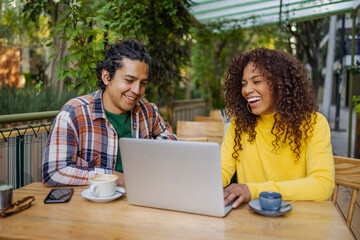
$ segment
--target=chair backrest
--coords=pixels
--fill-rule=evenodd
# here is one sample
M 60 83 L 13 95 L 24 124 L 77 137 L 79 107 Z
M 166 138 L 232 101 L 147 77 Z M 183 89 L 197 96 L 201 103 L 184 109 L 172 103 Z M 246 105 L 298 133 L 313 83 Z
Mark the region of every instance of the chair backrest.
M 209 114 L 210 117 L 220 119 L 222 120 L 223 119 L 222 117 L 219 109 L 213 109 L 215 110 L 211 110 Z
M 194 121 L 197 122 L 218 122 L 223 123 L 223 120 L 222 119 L 206 116 L 194 116 Z
M 199 138 L 203 138 L 203 137 L 207 138 L 209 142 L 217 142 L 220 144 L 222 143 L 223 131 L 223 123 L 219 121 L 220 122 L 204 122 L 184 121 L 178 121 L 177 124 L 177 128 L 176 135 L 180 138 L 192 138 L 194 137 Z
M 208 142 L 208 138 L 204 137 L 177 137 L 178 141 L 188 141 L 203 142 Z
M 336 205 L 337 198 L 339 189 L 339 185 L 345 187 L 352 188 L 352 194 L 349 206 L 346 220 L 346 224 L 349 229 L 350 227 L 354 212 L 357 196 L 358 192 L 360 188 L 360 159 L 348 158 L 346 157 L 334 156 L 335 172 L 335 184 L 336 184 L 332 198 L 332 202 Z

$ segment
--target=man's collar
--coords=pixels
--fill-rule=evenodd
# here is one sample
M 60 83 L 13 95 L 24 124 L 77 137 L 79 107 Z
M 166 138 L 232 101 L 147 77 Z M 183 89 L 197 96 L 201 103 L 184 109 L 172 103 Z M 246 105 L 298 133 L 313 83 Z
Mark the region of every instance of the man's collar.
M 101 90 L 97 90 L 95 94 L 94 106 L 94 110 L 92 119 L 94 120 L 100 118 L 106 119 L 105 118 L 105 112 L 103 106 L 102 99 L 102 95 L 103 91 Z
M 141 110 L 142 99 L 140 99 L 136 104 L 132 110 L 130 110 L 136 114 L 139 114 Z

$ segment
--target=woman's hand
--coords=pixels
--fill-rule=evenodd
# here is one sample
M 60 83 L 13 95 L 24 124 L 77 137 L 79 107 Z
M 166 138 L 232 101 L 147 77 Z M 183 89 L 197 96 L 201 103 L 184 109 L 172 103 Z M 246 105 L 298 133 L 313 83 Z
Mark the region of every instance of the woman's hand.
M 117 176 L 118 176 L 117 185 L 121 187 L 124 187 L 125 185 L 124 174 L 120 172 L 116 171 L 113 171 L 113 174 Z
M 246 202 L 250 201 L 252 197 L 251 194 L 251 193 L 247 185 L 245 184 L 237 184 L 235 183 L 230 185 L 224 189 L 224 205 L 226 206 L 232 201 L 235 199 L 234 203 L 232 205 L 233 208 L 237 208 L 241 203 L 245 201 Z

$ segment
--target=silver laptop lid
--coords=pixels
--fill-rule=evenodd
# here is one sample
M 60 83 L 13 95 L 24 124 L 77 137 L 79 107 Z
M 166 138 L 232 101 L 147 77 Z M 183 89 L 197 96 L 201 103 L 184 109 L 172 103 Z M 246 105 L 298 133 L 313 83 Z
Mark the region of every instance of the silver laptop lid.
M 220 155 L 220 146 L 216 143 L 155 140 L 127 138 L 120 138 L 120 148 L 128 200 L 130 204 L 188 212 L 222 217 L 226 215 L 224 205 Z

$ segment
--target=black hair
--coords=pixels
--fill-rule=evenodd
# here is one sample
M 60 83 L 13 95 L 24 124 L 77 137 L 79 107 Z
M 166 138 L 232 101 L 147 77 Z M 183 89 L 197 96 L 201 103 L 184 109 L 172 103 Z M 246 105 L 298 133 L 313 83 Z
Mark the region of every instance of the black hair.
M 136 60 L 144 62 L 148 65 L 149 69 L 149 80 L 151 71 L 150 68 L 150 58 L 146 49 L 144 45 L 136 40 L 130 39 L 106 46 L 106 51 L 104 55 L 104 61 L 98 60 L 96 68 L 98 81 L 98 85 L 103 91 L 106 87 L 102 80 L 102 70 L 105 69 L 109 72 L 110 80 L 112 79 L 117 69 L 121 69 L 123 66 L 123 58 L 125 57 L 131 60 Z

